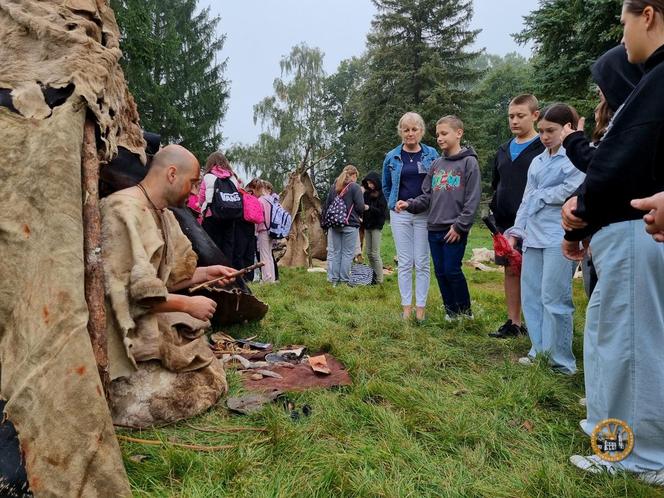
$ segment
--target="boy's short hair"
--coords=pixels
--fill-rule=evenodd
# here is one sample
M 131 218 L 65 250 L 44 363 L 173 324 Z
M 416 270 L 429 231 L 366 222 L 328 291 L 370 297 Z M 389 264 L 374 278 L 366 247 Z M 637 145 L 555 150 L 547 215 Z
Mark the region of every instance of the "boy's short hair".
M 436 126 L 442 124 L 446 124 L 450 126 L 454 130 L 464 130 L 464 124 L 461 119 L 454 115 L 448 115 L 441 118 L 437 121 Z
M 531 112 L 535 112 L 539 110 L 539 101 L 534 95 L 530 94 L 522 94 L 513 98 L 509 104 L 509 106 L 516 105 L 527 105 Z

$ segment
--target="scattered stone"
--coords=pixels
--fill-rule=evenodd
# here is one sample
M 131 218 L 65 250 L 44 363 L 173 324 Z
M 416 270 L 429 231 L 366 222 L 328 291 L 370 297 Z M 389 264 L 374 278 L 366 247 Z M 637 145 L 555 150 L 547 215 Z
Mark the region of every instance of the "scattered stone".
M 229 397 L 226 402 L 228 408 L 233 411 L 244 414 L 250 414 L 260 411 L 264 405 L 272 402 L 283 392 L 280 390 L 273 390 L 275 391 L 250 394 L 239 397 Z

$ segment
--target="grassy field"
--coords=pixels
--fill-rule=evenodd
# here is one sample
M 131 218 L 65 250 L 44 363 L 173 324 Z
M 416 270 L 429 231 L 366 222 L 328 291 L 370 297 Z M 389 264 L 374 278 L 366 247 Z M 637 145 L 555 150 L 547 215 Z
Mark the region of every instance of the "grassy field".
M 423 325 L 401 322 L 396 274 L 386 278 L 384 286 L 366 288 L 330 287 L 322 274 L 286 268 L 279 285 L 254 287 L 255 293 L 270 305 L 270 312 L 261 323 L 226 331 L 237 336 L 255 336 L 278 345 L 302 342 L 313 351 L 328 351 L 345 363 L 354 381 L 351 387 L 307 392 L 291 396 L 297 405 L 308 404 L 313 408 L 312 416 L 294 422 L 277 403 L 252 416 L 230 414 L 223 403 L 194 420 L 163 429 L 130 433 L 136 437 L 202 444 L 228 444 L 236 447 L 221 452 L 207 453 L 121 442 L 126 466 L 135 496 L 217 497 L 341 497 L 408 496 L 491 497 L 563 497 L 664 496 L 662 490 L 648 486 L 629 476 L 591 476 L 568 464 L 569 454 L 590 452 L 589 442 L 577 426 L 585 411 L 577 402 L 583 396 L 582 335 L 586 301 L 580 281 L 575 281 L 575 350 L 581 371 L 571 378 L 552 373 L 543 363 L 532 369 L 515 364 L 529 349 L 528 338 L 501 342 L 485 336 L 505 320 L 501 274 L 467 271 L 476 320 L 452 325 L 444 321 L 439 292 L 433 280 L 428 304 L 429 318 Z M 206 433 L 190 427 L 261 427 L 266 432 Z M 471 235 L 469 247 L 491 247 L 488 232 L 477 226 Z M 387 226 L 382 240 L 385 263 L 393 261 L 394 246 Z M 231 372 L 228 376 L 233 396 L 241 392 L 240 376 Z

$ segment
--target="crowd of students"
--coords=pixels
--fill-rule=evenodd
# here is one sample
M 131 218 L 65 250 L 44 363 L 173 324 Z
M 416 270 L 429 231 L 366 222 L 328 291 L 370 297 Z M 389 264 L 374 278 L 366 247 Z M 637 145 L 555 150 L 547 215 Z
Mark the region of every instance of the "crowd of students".
M 528 334 L 532 348 L 518 363 L 529 366 L 540 355 L 556 372 L 569 375 L 576 373 L 576 360 L 572 351 L 573 322 L 572 281 L 575 265 L 583 259 L 597 274 L 588 290 L 591 295 L 587 309 L 583 348 L 587 417 L 579 425 L 590 436 L 603 420 L 616 419 L 632 429 L 632 451 L 617 462 L 597 456 L 572 455 L 570 462 L 588 472 L 631 471 L 647 482 L 664 485 L 664 362 L 661 354 L 664 343 L 664 194 L 664 1 L 624 0 L 621 20 L 624 30 L 623 44 L 607 52 L 592 66 L 592 76 L 598 87 L 599 102 L 595 114 L 596 127 L 591 140 L 584 138 L 584 122 L 572 107 L 558 102 L 541 111 L 534 95 L 519 95 L 511 101 L 508 111 L 512 138 L 498 149 L 493 167 L 491 210 L 498 228 L 524 257 L 520 274 L 508 265 L 505 274 L 507 321 L 489 336 L 500 340 Z M 480 180 L 476 153 L 461 145 L 464 124 L 455 116 L 445 116 L 436 123 L 436 139 L 442 154 L 421 142 L 426 126 L 420 115 L 410 112 L 402 116 L 397 127 L 402 143 L 386 154 L 382 174 L 382 191 L 387 202 L 398 261 L 398 281 L 404 320 L 410 318 L 413 310 L 413 271 L 415 275 L 415 319 L 424 320 L 430 280 L 429 259 L 431 254 L 447 320 L 473 319 L 467 283 L 461 270 L 462 257 L 479 202 Z M 353 219 L 353 234 L 367 206 L 362 206 L 360 189 L 353 187 L 358 171 L 349 166 L 331 190 L 327 205 L 340 196 Z M 341 241 L 342 253 L 348 245 Z
M 256 260 L 263 263 L 260 272 L 260 282 L 273 283 L 278 281 L 278 268 L 273 251 L 274 240 L 270 228 L 274 228 L 275 211 L 279 209 L 279 196 L 274 191 L 270 182 L 255 177 L 245 186 L 233 169 L 225 155 L 218 151 L 211 154 L 207 159 L 198 194 L 190 196 L 188 205 L 198 216 L 203 228 L 230 261 L 232 267 L 239 269 L 253 265 Z M 244 278 L 250 281 L 254 279 L 254 272 L 248 272 Z

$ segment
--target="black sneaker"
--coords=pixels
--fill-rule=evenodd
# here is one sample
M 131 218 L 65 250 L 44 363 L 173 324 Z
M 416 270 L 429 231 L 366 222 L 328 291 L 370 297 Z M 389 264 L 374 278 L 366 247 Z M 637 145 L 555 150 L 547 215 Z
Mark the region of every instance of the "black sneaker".
M 488 334 L 489 337 L 504 339 L 514 337 L 518 337 L 522 332 L 522 327 L 515 325 L 509 318 L 497 331 Z
M 520 331 L 521 335 L 528 337 L 528 331 L 525 324 L 523 324 L 519 326 Z

